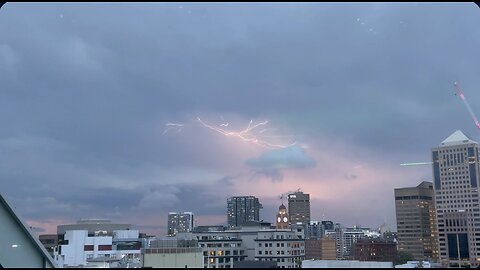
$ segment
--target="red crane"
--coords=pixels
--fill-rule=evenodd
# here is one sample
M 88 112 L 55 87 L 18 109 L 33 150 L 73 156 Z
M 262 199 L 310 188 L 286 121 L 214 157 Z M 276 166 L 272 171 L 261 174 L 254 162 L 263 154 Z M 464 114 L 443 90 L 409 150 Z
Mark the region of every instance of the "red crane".
M 475 115 L 472 110 L 463 92 L 459 86 L 457 82 L 456 83 L 455 81 L 454 86 L 456 93 L 464 103 L 468 110 L 477 128 L 480 129 L 480 123 Z

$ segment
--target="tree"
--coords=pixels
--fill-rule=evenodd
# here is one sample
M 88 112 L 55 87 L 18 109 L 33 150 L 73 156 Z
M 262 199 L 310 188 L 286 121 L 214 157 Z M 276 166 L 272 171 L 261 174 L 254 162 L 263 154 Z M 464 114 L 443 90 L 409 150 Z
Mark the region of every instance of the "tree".
M 396 262 L 393 263 L 396 265 L 400 264 L 404 264 L 407 263 L 409 261 L 413 261 L 414 259 L 413 255 L 411 253 L 404 251 L 400 251 L 399 250 L 398 255 Z

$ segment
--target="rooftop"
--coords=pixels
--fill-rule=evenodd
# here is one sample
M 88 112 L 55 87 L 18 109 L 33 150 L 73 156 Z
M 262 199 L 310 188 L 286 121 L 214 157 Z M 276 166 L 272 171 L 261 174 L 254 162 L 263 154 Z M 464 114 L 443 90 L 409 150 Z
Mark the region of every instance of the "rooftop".
M 462 131 L 458 130 L 456 131 L 443 141 L 441 143 L 439 146 L 450 146 L 457 145 L 468 144 L 473 143 L 478 144 L 478 143 L 465 135 Z

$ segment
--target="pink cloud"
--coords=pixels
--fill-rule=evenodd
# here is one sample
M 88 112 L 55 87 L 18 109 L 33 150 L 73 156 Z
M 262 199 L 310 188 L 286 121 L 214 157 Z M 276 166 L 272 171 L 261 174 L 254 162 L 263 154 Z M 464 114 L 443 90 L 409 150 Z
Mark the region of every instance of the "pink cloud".
M 322 215 L 335 221 L 341 222 L 348 226 L 358 223 L 373 227 L 387 221 L 391 228 L 395 228 L 394 188 L 402 187 L 415 186 L 421 182 L 425 176 L 429 177 L 431 168 L 427 167 L 401 167 L 398 162 L 386 154 L 372 151 L 346 142 L 323 140 L 319 139 L 318 144 L 307 149 L 307 154 L 316 160 L 317 165 L 312 168 L 283 170 L 283 181 L 273 183 L 266 177 L 255 182 L 245 183 L 236 183 L 236 189 L 245 194 L 253 195 L 275 204 L 281 204 L 279 199 L 272 202 L 271 198 L 276 198 L 283 193 L 300 189 L 304 192 L 310 194 L 311 200 L 311 212 L 312 220 L 321 219 Z

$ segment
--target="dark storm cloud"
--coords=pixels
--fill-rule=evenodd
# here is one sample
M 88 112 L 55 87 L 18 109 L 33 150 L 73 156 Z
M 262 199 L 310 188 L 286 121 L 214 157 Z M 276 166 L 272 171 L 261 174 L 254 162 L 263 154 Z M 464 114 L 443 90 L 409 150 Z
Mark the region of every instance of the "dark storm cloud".
M 16 208 L 21 209 L 22 215 L 35 219 L 58 219 L 62 218 L 74 221 L 82 218 L 105 217 L 114 219 L 131 217 L 140 211 L 147 213 L 156 212 L 155 216 L 160 224 L 166 223 L 167 213 L 173 211 L 190 211 L 202 215 L 224 215 L 227 195 L 233 193 L 230 181 L 237 177 L 227 177 L 222 179 L 205 183 L 163 184 L 144 185 L 130 190 L 126 190 L 115 188 L 104 188 L 86 187 L 76 192 L 70 192 L 66 190 L 67 186 L 61 186 L 48 192 L 41 192 L 20 198 L 16 197 L 10 198 Z M 220 194 L 218 190 L 224 191 Z
M 429 159 L 429 150 L 459 128 L 472 137 L 477 132 L 463 104 L 453 93 L 453 81 L 459 81 L 475 112 L 480 112 L 478 85 L 480 30 L 474 27 L 480 24 L 479 9 L 472 3 L 396 3 L 392 4 L 312 3 L 267 4 L 127 3 L 7 3 L 0 12 L 0 160 L 0 188 L 19 204 L 20 210 L 30 216 L 67 215 L 71 212 L 103 214 L 109 209 L 149 209 L 162 202 L 164 208 L 183 208 L 209 214 L 225 212 L 223 189 L 237 179 L 214 180 L 237 172 L 245 159 L 231 157 L 233 147 L 217 147 L 218 138 L 206 130 L 190 127 L 177 134 L 162 135 L 164 124 L 170 121 L 188 122 L 199 115 L 237 114 L 246 119 L 268 118 L 287 128 L 297 137 L 314 148 L 316 140 L 326 137 L 372 149 L 388 160 Z M 281 169 L 263 160 L 269 156 L 265 154 L 251 164 L 257 173 L 282 179 Z M 199 202 L 205 196 L 213 196 L 216 202 L 204 209 Z M 45 211 L 34 211 L 32 204 L 45 205 Z M 357 181 L 353 174 L 344 177 Z

